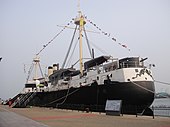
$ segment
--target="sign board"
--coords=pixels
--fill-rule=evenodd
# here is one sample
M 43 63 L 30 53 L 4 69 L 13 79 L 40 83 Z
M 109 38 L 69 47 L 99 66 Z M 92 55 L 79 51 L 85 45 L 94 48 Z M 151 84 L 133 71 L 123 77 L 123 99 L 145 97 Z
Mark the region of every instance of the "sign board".
M 105 108 L 106 114 L 107 115 L 120 115 L 121 109 L 122 100 L 108 100 L 107 99 Z

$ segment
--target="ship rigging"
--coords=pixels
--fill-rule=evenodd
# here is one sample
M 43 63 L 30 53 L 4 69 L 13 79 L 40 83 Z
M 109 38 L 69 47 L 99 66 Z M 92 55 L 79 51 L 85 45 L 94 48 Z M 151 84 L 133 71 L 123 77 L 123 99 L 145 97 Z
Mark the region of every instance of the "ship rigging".
M 19 101 L 15 103 L 14 107 L 19 107 L 28 105 L 35 106 L 42 106 L 69 109 L 84 110 L 88 108 L 91 111 L 98 111 L 105 112 L 105 106 L 107 100 L 122 100 L 122 111 L 129 114 L 142 113 L 149 111 L 148 115 L 153 113 L 149 108 L 153 101 L 155 92 L 154 82 L 151 70 L 144 65 L 145 60 L 138 57 L 128 57 L 120 59 L 115 59 L 110 56 L 106 56 L 102 55 L 98 57 L 94 58 L 94 51 L 91 49 L 89 41 L 87 37 L 85 26 L 87 22 L 94 26 L 100 33 L 109 38 L 116 43 L 118 40 L 109 33 L 105 32 L 99 27 L 85 16 L 84 16 L 79 9 L 77 17 L 72 19 L 67 25 L 63 27 L 61 31 L 50 40 L 36 55 L 36 57 L 33 62 L 34 62 L 36 66 L 39 66 L 39 61 L 38 57 L 40 53 L 64 31 L 70 24 L 74 22 L 75 26 L 73 36 L 61 68 L 60 69 L 59 64 L 55 64 L 53 67 L 49 66 L 48 69 L 48 81 L 46 80 L 39 82 L 45 86 L 39 89 L 36 87 L 35 83 L 31 85 L 27 82 L 25 88 L 22 93 L 22 95 L 17 95 L 22 99 L 22 103 Z M 79 69 L 74 68 L 74 63 L 72 67 L 68 68 L 65 66 L 73 44 L 75 34 L 78 29 L 79 33 L 79 60 L 75 64 L 79 62 Z M 84 62 L 83 59 L 83 31 L 86 38 L 87 43 L 90 57 L 91 58 Z M 129 51 L 131 50 L 124 44 L 118 42 L 118 44 Z M 36 75 L 34 80 L 38 79 Z

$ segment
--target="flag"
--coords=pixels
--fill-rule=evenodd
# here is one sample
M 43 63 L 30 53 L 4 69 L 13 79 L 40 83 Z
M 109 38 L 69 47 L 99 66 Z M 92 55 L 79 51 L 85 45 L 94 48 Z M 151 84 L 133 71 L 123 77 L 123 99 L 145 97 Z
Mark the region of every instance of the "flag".
M 112 40 L 116 41 L 115 37 L 114 39 L 113 37 Z
M 26 73 L 26 67 L 24 63 L 24 73 Z
M 127 48 L 127 46 L 125 45 L 121 45 L 125 48 Z

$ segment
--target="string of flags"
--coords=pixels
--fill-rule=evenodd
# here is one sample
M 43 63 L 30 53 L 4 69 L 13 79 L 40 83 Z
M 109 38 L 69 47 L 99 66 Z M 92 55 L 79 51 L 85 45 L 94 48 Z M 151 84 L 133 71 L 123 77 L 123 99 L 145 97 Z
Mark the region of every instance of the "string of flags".
M 104 31 L 99 27 L 97 26 L 99 25 L 97 25 L 91 21 L 92 20 L 87 19 L 86 15 L 85 18 L 89 23 L 95 27 L 97 28 L 95 29 L 98 29 L 103 35 L 108 37 L 109 38 L 113 41 L 117 42 L 117 39 L 115 37 L 111 36 L 111 34 Z M 130 50 L 127 45 L 123 44 L 120 42 L 117 43 L 124 48 L 126 48 L 129 52 Z
M 26 73 L 26 65 L 24 63 L 24 73 Z
M 55 38 L 59 36 L 69 25 L 73 23 L 74 19 L 74 18 L 64 26 L 59 33 L 56 34 L 47 44 L 43 45 L 43 48 L 35 55 L 39 55 L 49 44 L 55 40 Z M 104 31 L 99 27 L 97 26 L 99 25 L 97 25 L 90 20 L 86 18 L 88 17 L 86 15 L 85 18 L 89 23 L 95 27 L 97 28 L 95 29 L 98 29 L 103 35 L 108 37 L 113 41 L 117 42 L 117 39 L 115 37 L 111 36 L 111 34 Z M 127 45 L 123 44 L 120 42 L 117 43 L 124 48 L 128 49 L 129 52 L 130 50 Z
M 72 19 L 71 21 L 64 26 L 59 33 L 56 34 L 47 44 L 43 45 L 43 48 L 35 55 L 39 55 L 49 44 L 55 40 L 55 38 L 59 36 L 71 23 L 73 23 Z

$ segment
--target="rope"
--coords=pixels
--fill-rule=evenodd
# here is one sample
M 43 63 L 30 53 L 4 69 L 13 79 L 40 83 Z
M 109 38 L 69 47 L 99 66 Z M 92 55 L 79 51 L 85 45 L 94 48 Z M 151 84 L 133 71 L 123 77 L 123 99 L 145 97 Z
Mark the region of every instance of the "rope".
M 78 43 L 78 40 L 80 39 L 78 39 L 75 44 L 72 52 L 66 66 L 68 67 L 71 62 L 71 58 L 73 57 L 73 54 Z
M 68 24 L 64 26 L 62 30 L 61 28 L 61 31 L 54 36 L 47 44 L 43 45 L 43 48 L 35 55 L 39 55 L 50 43 L 54 41 L 54 39 L 56 39 L 66 28 L 67 27 L 72 23 L 72 19 L 69 23 L 66 23 Z
M 67 93 L 64 100 L 60 103 L 58 103 L 57 102 L 56 107 L 59 105 L 62 105 L 66 100 L 68 96 L 70 88 L 67 90 Z
M 79 88 L 70 93 L 69 94 L 70 90 L 70 87 L 67 91 L 67 94 L 64 96 L 60 98 L 55 100 L 41 106 L 46 106 L 50 104 L 52 104 L 59 101 L 64 98 L 65 98 L 61 103 L 55 104 L 57 105 L 61 105 L 62 104 L 67 100 L 68 96 L 69 96 L 78 91 L 78 89 L 79 91 L 81 87 L 79 87 Z M 139 87 L 151 93 L 154 93 L 155 95 L 155 92 L 148 89 L 144 87 L 143 87 L 136 83 L 132 81 L 130 81 L 130 82 Z M 84 85 L 86 86 L 90 85 L 88 84 L 86 85 Z M 83 87 L 84 87 L 84 86 L 83 86 Z
M 91 58 L 93 58 L 91 49 L 87 35 L 86 31 L 84 26 L 83 26 L 86 39 L 86 40 L 88 47 Z
M 77 25 L 76 25 L 73 35 L 71 42 L 69 46 L 69 48 L 67 52 L 66 56 L 62 65 L 62 68 L 64 68 L 66 62 L 71 49 L 75 35 L 77 29 Z
M 99 47 L 90 41 L 91 45 L 92 45 L 102 53 L 105 54 L 110 54 L 104 50 L 103 50 Z
M 161 84 L 170 85 L 170 83 L 162 82 L 163 81 L 158 81 L 154 80 L 154 82 L 161 83 Z
M 50 43 L 54 41 L 54 39 L 56 39 L 67 27 L 71 24 L 73 19 L 68 23 L 66 23 L 68 24 L 64 26 L 62 30 L 61 28 L 61 31 L 54 36 L 46 45 L 43 45 L 43 47 L 36 55 L 38 56 Z M 33 67 L 33 62 L 29 69 L 28 74 L 28 76 L 26 81 L 27 83 L 30 77 L 30 75 L 32 71 Z M 42 70 L 40 66 L 40 63 L 39 65 L 41 73 L 42 77 L 43 75 Z M 25 70 L 25 64 L 24 66 L 24 72 Z
M 130 50 L 127 45 L 124 44 L 120 42 L 117 42 L 117 39 L 115 37 L 111 36 L 111 34 L 107 32 L 104 31 L 94 23 L 90 20 L 86 18 L 88 17 L 87 16 L 85 16 L 86 20 L 97 29 L 105 36 L 106 36 L 112 40 L 112 41 L 116 42 L 121 46 L 124 48 L 126 48 L 129 52 Z
M 33 69 L 33 62 L 29 69 L 28 74 L 28 76 L 26 82 L 27 84 L 30 77 L 30 75 Z
M 39 66 L 42 77 L 44 77 L 43 72 L 41 68 L 40 63 L 38 64 Z
M 138 84 L 132 81 L 130 81 L 130 82 L 139 87 L 147 91 L 155 94 L 155 92 L 148 89 L 142 86 L 141 86 Z
M 67 97 L 80 90 L 81 87 L 79 87 L 79 88 L 70 93 L 69 94 L 70 88 L 68 90 L 66 95 L 60 98 L 46 104 L 45 104 L 41 106 L 45 106 L 56 102 L 61 100 L 61 99 L 65 98 L 63 102 L 59 103 L 60 106 L 62 104 L 66 101 Z M 84 87 L 89 85 L 91 84 L 86 84 L 88 85 L 82 86 Z
M 66 95 L 60 98 L 48 103 L 41 106 L 45 106 L 59 101 L 64 98 L 69 96 L 69 95 L 72 95 L 73 93 L 77 92 L 79 89 L 74 90 L 73 92 L 69 93 L 69 89 Z M 67 98 L 65 99 L 65 102 Z M 69 88 L 70 89 L 70 88 Z

